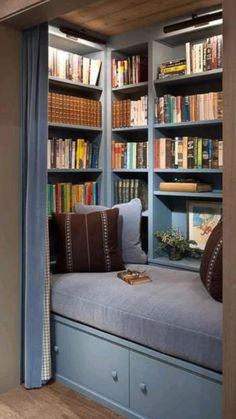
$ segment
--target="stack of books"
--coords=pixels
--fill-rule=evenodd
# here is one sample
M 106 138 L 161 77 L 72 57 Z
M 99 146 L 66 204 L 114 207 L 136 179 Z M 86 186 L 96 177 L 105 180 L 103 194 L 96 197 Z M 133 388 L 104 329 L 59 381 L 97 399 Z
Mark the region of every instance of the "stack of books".
M 158 70 L 158 77 L 159 79 L 163 79 L 186 74 L 186 59 L 176 59 L 174 60 L 170 60 L 161 64 Z
M 80 125 L 96 127 L 101 127 L 101 102 L 97 100 L 83 98 L 81 97 L 67 95 L 53 92 L 49 92 L 48 99 L 48 118 L 49 122 L 62 123 L 74 125 Z
M 69 52 L 51 47 L 49 47 L 49 76 L 56 77 L 63 79 L 66 79 L 82 83 L 88 85 L 92 85 L 96 86 L 98 82 L 101 65 L 101 60 L 85 57 Z
M 130 84 L 136 84 L 142 82 L 147 81 L 147 65 L 148 61 L 146 56 L 137 55 L 133 55 L 125 59 L 118 59 L 112 58 L 112 88 L 121 87 Z
M 209 93 L 186 96 L 174 96 L 167 94 L 156 99 L 155 106 L 155 123 L 175 123 L 193 121 L 214 120 L 223 118 L 223 92 L 211 92 Z
M 145 283 L 150 282 L 153 280 L 144 272 L 128 270 L 126 271 L 118 272 L 117 275 L 117 277 L 121 279 L 130 285 L 136 285 Z
M 140 99 L 134 100 L 129 99 L 125 100 L 114 100 L 112 103 L 112 127 L 117 128 L 135 126 L 140 126 L 147 125 L 148 117 L 148 103 L 147 96 L 141 96 Z
M 142 142 L 120 142 L 112 141 L 112 169 L 142 169 L 148 167 L 148 141 Z
M 90 205 L 97 205 L 99 201 L 98 196 L 98 184 L 95 182 L 86 182 L 80 184 L 64 183 L 48 184 L 48 216 L 50 216 L 54 213 L 60 213 L 75 212 L 75 205 L 78 203 Z
M 203 40 L 199 42 L 186 42 L 186 74 L 198 73 L 215 69 L 220 69 L 223 65 L 223 39 L 222 35 L 217 35 Z
M 154 168 L 164 169 L 169 168 L 175 168 L 190 169 L 195 168 L 204 169 L 218 169 L 223 167 L 223 141 L 220 139 L 209 139 L 194 137 L 176 137 L 175 139 L 165 138 L 159 138 L 154 141 Z
M 114 202 L 117 204 L 129 202 L 132 199 L 136 198 L 140 198 L 142 205 L 143 210 L 147 210 L 148 208 L 148 189 L 147 184 L 144 180 L 138 179 L 119 179 L 114 181 Z
M 57 169 L 73 169 L 98 168 L 99 146 L 96 142 L 92 142 L 84 139 L 78 139 L 74 140 L 70 139 L 54 138 L 50 138 L 48 141 L 48 169 L 56 168 Z

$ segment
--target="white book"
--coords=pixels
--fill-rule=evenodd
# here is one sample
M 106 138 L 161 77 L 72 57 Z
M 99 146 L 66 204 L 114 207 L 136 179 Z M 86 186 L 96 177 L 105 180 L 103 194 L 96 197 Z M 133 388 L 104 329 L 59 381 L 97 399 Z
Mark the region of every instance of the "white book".
M 190 48 L 191 50 L 190 42 L 188 42 L 185 44 L 186 54 L 186 74 L 191 74 L 191 57 Z
M 51 169 L 51 150 L 52 140 L 48 139 L 47 148 L 47 168 L 50 169 Z
M 83 57 L 83 84 L 89 84 L 89 80 L 90 64 L 90 59 L 86 57 Z
M 218 162 L 219 168 L 222 168 L 223 166 L 223 142 L 222 140 L 218 140 Z
M 90 66 L 91 64 L 90 71 L 90 85 L 92 85 L 96 86 L 98 84 L 98 80 L 101 67 L 101 60 L 99 59 L 91 59 L 91 61 Z

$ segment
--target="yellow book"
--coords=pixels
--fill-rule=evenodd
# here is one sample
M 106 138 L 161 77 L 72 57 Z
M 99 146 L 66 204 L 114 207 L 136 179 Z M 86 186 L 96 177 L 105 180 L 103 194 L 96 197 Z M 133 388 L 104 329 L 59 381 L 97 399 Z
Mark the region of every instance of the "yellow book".
M 83 168 L 83 161 L 84 145 L 84 139 L 77 139 L 77 143 L 76 158 L 76 168 L 78 169 Z
M 179 192 L 207 192 L 212 191 L 212 184 L 193 182 L 160 182 L 160 191 Z

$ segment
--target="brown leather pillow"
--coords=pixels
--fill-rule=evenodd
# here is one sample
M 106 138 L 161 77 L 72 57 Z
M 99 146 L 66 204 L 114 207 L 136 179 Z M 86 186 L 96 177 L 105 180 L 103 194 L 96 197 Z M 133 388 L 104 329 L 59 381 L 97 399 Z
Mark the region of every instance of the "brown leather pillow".
M 223 236 L 223 228 L 221 220 L 214 229 L 209 237 L 202 257 L 200 269 L 200 276 L 203 283 L 210 294 L 215 300 L 222 302 L 222 287 L 223 283 L 222 278 L 222 258 Z
M 118 209 L 111 209 L 104 211 L 85 214 L 56 214 L 54 218 L 57 230 L 57 236 L 59 244 L 59 254 L 57 260 L 56 271 L 61 273 L 78 272 L 103 272 L 114 271 L 124 269 L 123 262 L 117 248 L 117 235 Z

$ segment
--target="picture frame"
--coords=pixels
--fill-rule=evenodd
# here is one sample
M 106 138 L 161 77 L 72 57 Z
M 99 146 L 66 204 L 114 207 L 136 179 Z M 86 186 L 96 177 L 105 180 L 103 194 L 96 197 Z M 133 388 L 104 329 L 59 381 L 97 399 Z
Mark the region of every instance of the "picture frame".
M 214 228 L 218 223 L 222 217 L 222 202 L 218 201 L 206 201 L 189 200 L 187 203 L 187 236 L 189 240 L 195 240 L 197 244 L 190 247 L 196 247 L 202 250 L 204 250 L 207 241 L 211 233 Z

